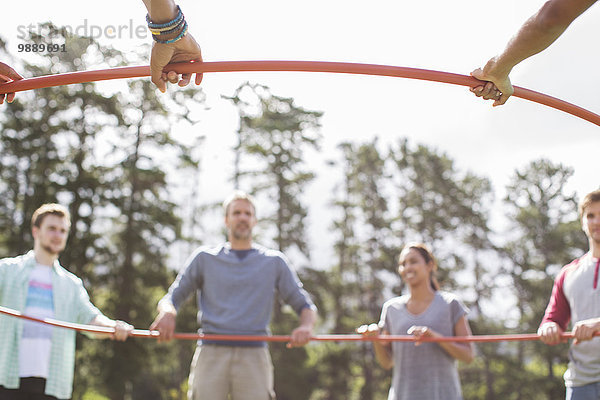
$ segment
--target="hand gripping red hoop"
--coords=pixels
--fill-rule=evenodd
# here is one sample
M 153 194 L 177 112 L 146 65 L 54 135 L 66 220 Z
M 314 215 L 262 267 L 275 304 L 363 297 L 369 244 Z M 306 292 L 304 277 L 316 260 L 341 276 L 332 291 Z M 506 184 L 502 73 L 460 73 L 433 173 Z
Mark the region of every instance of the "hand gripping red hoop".
M 397 77 L 439 82 L 472 87 L 476 86 L 482 82 L 470 76 L 431 70 L 382 65 L 334 62 L 298 61 L 222 61 L 220 62 L 196 62 L 169 64 L 165 70 L 181 73 L 239 72 L 252 71 L 285 71 L 339 73 Z M 0 94 L 64 85 L 105 80 L 141 77 L 150 76 L 150 66 L 136 66 L 90 71 L 75 72 L 31 78 L 0 84 Z M 553 97 L 521 87 L 515 86 L 513 96 L 522 98 L 560 110 L 600 126 L 600 115 L 575 105 Z
M 511 341 L 536 341 L 541 337 L 537 334 L 510 334 L 508 335 L 488 335 L 454 336 L 431 338 L 420 338 L 419 342 L 488 342 Z M 0 306 L 0 314 L 6 315 L 53 326 L 83 332 L 105 334 L 111 334 L 115 332 L 114 328 L 86 325 L 55 320 L 47 318 L 41 319 L 24 315 L 12 309 Z M 231 335 L 184 333 L 175 333 L 172 338 L 183 340 L 210 340 L 233 341 L 253 341 L 286 342 L 291 341 L 291 336 L 281 335 L 260 336 L 256 335 Z M 376 341 L 417 342 L 416 338 L 411 335 L 389 335 L 367 336 L 352 334 L 326 334 L 311 337 L 310 341 Z M 134 329 L 130 336 L 145 338 L 158 338 L 160 332 Z M 573 333 L 566 332 L 561 335 L 565 339 L 573 339 Z M 598 332 L 593 336 L 600 336 Z

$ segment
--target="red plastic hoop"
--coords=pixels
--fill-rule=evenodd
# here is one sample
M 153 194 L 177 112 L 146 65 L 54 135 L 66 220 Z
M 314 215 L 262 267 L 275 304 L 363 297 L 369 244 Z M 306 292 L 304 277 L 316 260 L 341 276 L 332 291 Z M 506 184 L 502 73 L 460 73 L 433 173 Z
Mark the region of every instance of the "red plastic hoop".
M 91 333 L 108 334 L 114 333 L 114 329 L 105 327 L 72 323 L 47 318 L 43 319 L 28 316 L 14 310 L 0 306 L 0 313 L 14 317 L 45 324 L 56 327 Z M 539 340 L 540 336 L 536 334 L 513 334 L 509 335 L 486 335 L 458 336 L 434 338 L 421 338 L 420 342 L 489 342 L 512 341 L 534 341 Z M 255 335 L 227 335 L 184 333 L 175 333 L 173 338 L 183 340 L 210 340 L 233 341 L 253 341 L 290 342 L 290 336 L 282 335 L 259 336 Z M 416 342 L 416 337 L 409 335 L 391 335 L 365 336 L 354 334 L 327 334 L 313 336 L 310 341 L 358 341 L 362 342 L 373 341 Z M 140 330 L 136 329 L 132 332 L 131 337 L 150 338 L 158 339 L 159 331 Z M 566 332 L 561 335 L 565 339 L 573 338 L 573 333 Z M 596 336 L 600 336 L 597 332 Z
M 165 71 L 174 71 L 178 73 L 210 73 L 215 72 L 282 71 L 338 73 L 396 77 L 439 82 L 472 87 L 476 86 L 482 82 L 470 76 L 438 71 L 394 66 L 368 64 L 333 62 L 297 61 L 223 61 L 219 62 L 196 62 L 171 64 L 165 67 Z M 79 83 L 116 79 L 143 77 L 150 76 L 150 66 L 139 66 L 76 72 L 31 78 L 0 84 L 0 94 Z M 583 119 L 600 126 L 600 115 L 575 105 L 551 96 L 524 88 L 515 86 L 514 96 L 554 108 Z

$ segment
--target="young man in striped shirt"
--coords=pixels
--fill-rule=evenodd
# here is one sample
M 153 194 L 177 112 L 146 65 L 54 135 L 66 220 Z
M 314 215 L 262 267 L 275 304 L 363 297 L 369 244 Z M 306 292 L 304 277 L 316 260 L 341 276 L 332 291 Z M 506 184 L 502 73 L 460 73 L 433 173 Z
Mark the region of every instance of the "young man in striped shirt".
M 125 340 L 134 327 L 122 321 L 114 321 L 106 317 L 91 303 L 81 280 L 61 266 L 58 261 L 59 254 L 64 250 L 70 226 L 70 215 L 66 208 L 57 204 L 45 204 L 35 211 L 32 218 L 33 250 L 24 255 L 0 260 L 0 305 L 16 310 L 26 315 L 42 319 L 49 318 L 75 323 L 114 327 L 116 332 L 110 336 L 114 339 Z M 45 400 L 70 399 L 72 392 L 75 356 L 75 331 L 20 319 L 0 314 L 0 400 Z

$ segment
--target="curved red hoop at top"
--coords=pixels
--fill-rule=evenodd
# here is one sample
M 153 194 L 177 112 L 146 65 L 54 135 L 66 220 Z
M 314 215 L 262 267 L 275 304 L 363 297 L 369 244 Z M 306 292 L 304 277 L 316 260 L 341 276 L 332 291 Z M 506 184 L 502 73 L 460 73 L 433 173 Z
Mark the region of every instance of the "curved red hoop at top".
M 473 87 L 482 82 L 470 76 L 438 71 L 394 66 L 336 62 L 296 61 L 220 61 L 222 62 L 180 63 L 168 65 L 165 70 L 181 73 L 191 73 L 267 71 L 314 72 L 337 73 L 398 77 L 438 82 Z M 136 66 L 99 70 L 75 72 L 31 78 L 0 84 L 0 94 L 79 83 L 107 80 L 150 76 L 150 66 Z M 551 96 L 524 88 L 515 86 L 514 96 L 518 97 L 554 108 L 583 119 L 600 126 L 600 115 L 575 105 Z

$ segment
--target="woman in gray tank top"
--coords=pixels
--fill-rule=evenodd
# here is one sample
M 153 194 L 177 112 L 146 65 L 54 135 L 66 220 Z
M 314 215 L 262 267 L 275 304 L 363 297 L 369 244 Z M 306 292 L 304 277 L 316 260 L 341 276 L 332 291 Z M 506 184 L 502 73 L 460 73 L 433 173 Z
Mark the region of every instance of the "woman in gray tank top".
M 409 244 L 400 252 L 398 272 L 410 290 L 410 294 L 390 299 L 383 306 L 379 324 L 364 325 L 357 330 L 364 335 L 403 335 L 410 334 L 418 338 L 432 338 L 446 336 L 467 336 L 472 334 L 466 317 L 467 309 L 458 298 L 451 293 L 440 291 L 435 275 L 437 264 L 429 249 L 424 244 Z M 393 368 L 392 383 L 387 400 L 461 400 L 462 396 L 457 366 L 457 360 L 469 363 L 473 360 L 473 348 L 469 343 L 451 342 L 390 342 L 374 341 L 374 346 L 376 358 L 379 364 L 386 369 Z

